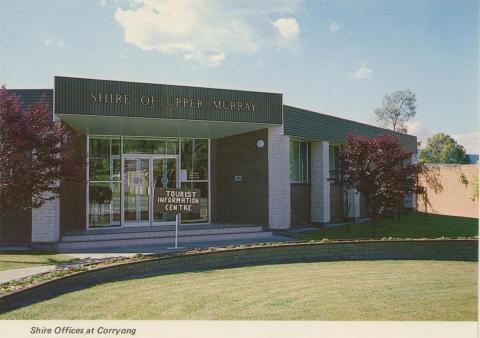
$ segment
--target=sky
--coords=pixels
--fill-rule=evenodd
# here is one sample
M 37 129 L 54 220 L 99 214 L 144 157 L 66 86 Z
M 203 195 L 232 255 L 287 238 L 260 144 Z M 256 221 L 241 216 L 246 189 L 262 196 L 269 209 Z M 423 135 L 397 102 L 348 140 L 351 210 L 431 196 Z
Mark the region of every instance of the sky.
M 0 82 L 8 88 L 53 88 L 53 75 L 236 89 L 283 93 L 283 103 L 371 124 L 378 124 L 373 111 L 381 104 L 384 96 L 398 90 L 411 89 L 417 96 L 417 114 L 409 124 L 409 133 L 416 135 L 423 144 L 428 136 L 439 131 L 450 134 L 471 153 L 478 153 L 479 3 L 475 0 L 336 0 L 89 0 L 75 1 L 53 0 L 0 0 Z

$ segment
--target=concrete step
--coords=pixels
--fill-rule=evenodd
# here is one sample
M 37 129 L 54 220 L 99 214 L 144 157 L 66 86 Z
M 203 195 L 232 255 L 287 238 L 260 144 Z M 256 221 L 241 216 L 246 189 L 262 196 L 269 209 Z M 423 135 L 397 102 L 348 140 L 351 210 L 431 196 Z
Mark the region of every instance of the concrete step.
M 173 245 L 174 241 L 174 234 L 170 236 L 152 237 L 135 237 L 115 239 L 102 239 L 78 241 L 63 241 L 58 244 L 58 250 L 73 250 L 78 249 L 119 247 L 128 246 L 155 245 Z M 203 234 L 187 235 L 183 234 L 178 236 L 178 243 L 187 243 L 207 241 L 240 240 L 247 239 L 255 239 L 268 238 L 272 236 L 272 231 L 260 231 L 244 232 L 234 232 Z
M 88 241 L 111 240 L 158 238 L 161 237 L 171 237 L 175 236 L 175 226 L 171 226 L 167 228 L 164 227 L 157 230 L 150 228 L 146 230 L 138 230 L 131 228 L 123 231 L 119 230 L 103 233 L 95 233 L 93 229 L 89 234 L 66 235 L 62 236 L 61 242 L 77 242 Z M 178 237 L 185 236 L 208 235 L 221 234 L 246 233 L 263 231 L 261 226 L 236 226 L 234 227 L 221 227 L 217 228 L 213 227 L 201 228 L 193 228 L 187 229 L 180 227 Z

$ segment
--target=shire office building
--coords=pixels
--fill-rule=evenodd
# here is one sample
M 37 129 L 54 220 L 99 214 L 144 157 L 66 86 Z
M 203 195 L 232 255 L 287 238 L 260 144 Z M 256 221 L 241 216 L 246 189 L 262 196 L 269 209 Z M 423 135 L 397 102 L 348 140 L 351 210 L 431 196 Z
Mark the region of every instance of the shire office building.
M 69 249 L 148 244 L 171 243 L 174 233 L 175 213 L 154 211 L 152 190 L 156 187 L 199 189 L 201 196 L 200 212 L 181 214 L 180 242 L 257 237 L 293 227 L 336 222 L 345 216 L 356 218 L 369 216 L 364 198 L 353 190 L 345 193 L 338 179 L 337 160 L 338 149 L 349 132 L 372 137 L 386 132 L 399 138 L 405 148 L 412 152 L 416 151 L 416 137 L 283 104 L 282 94 L 273 93 L 62 77 L 56 76 L 53 90 L 15 89 L 9 91 L 16 94 L 25 108 L 42 98 L 51 105 L 54 118 L 61 120 L 79 134 L 78 147 L 88 158 L 85 174 L 86 186 L 59 182 L 66 188 L 62 195 L 38 209 L 13 211 L 0 219 L 0 237 L 2 244 L 28 244 Z

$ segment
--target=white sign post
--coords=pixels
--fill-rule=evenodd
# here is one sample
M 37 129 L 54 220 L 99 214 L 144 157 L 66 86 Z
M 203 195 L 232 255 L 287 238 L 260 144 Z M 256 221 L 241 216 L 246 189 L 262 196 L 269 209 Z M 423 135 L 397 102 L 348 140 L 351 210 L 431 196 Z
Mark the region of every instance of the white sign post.
M 176 218 L 175 235 L 175 245 L 174 249 L 178 249 L 178 232 L 180 221 L 180 213 L 178 213 L 176 214 Z
M 178 234 L 181 221 L 181 213 L 200 213 L 200 199 L 201 193 L 199 189 L 164 188 L 156 188 L 154 192 L 154 212 L 165 213 L 175 213 L 176 216 L 175 221 L 175 232 L 174 247 L 168 249 L 181 249 L 178 245 Z

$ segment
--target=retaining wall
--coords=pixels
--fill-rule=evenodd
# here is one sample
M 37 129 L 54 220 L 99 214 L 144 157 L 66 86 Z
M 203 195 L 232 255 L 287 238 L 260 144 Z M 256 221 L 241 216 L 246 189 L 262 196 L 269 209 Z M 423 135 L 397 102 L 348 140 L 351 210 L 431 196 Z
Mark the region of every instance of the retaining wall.
M 113 266 L 109 266 L 80 273 L 70 275 L 44 283 L 0 297 L 0 313 L 50 298 L 64 293 L 89 287 L 101 283 L 141 277 L 168 274 L 179 272 L 244 266 L 249 265 L 272 264 L 302 262 L 352 260 L 444 260 L 478 261 L 478 240 L 470 240 L 405 240 L 322 243 L 307 243 L 245 248 L 212 252 L 204 252 L 196 254 L 176 254 Z

